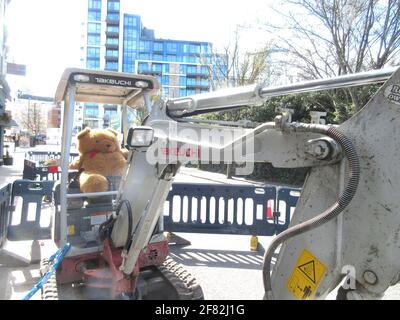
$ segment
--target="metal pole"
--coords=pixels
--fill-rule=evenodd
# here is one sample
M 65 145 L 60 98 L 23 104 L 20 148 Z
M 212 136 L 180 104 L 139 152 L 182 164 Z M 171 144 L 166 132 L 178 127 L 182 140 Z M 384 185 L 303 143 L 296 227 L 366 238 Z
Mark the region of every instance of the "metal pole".
M 73 126 L 74 114 L 75 98 L 76 86 L 72 84 L 68 86 L 68 90 L 65 98 L 64 107 L 63 128 L 61 162 L 61 173 L 60 196 L 60 245 L 62 246 L 67 243 L 67 192 L 68 176 L 68 172 L 70 153 L 70 149 L 72 137 L 72 130 Z
M 320 79 L 302 82 L 289 85 L 262 88 L 260 91 L 260 95 L 264 98 L 279 96 L 290 94 L 305 92 L 309 92 L 334 89 L 351 87 L 382 82 L 386 81 L 399 67 L 394 67 L 394 68 L 374 70 L 366 72 L 351 74 L 325 79 Z
M 251 105 L 262 105 L 265 100 L 272 97 L 298 93 L 345 88 L 383 82 L 387 80 L 399 67 L 375 70 L 359 73 L 340 76 L 327 79 L 320 79 L 291 84 L 282 86 L 266 87 L 255 85 L 224 89 L 213 92 L 167 100 L 167 107 L 170 114 L 177 117 L 210 112 L 214 110 L 229 108 L 241 107 Z

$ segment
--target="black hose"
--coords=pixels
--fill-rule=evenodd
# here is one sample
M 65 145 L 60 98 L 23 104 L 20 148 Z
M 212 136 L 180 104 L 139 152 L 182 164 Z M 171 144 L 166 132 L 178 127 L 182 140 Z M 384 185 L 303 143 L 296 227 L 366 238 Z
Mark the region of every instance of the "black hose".
M 294 124 L 294 130 L 299 129 L 302 131 L 306 131 L 318 133 L 326 135 L 332 138 L 339 143 L 344 151 L 345 155 L 348 160 L 349 172 L 346 187 L 336 203 L 317 216 L 309 220 L 294 226 L 279 234 L 273 241 L 264 255 L 263 268 L 263 277 L 265 292 L 265 299 L 273 298 L 271 279 L 271 261 L 277 247 L 284 242 L 293 237 L 318 227 L 338 216 L 346 207 L 355 195 L 359 181 L 360 173 L 360 169 L 358 157 L 352 142 L 342 133 L 333 127 L 328 127 L 320 125 Z
M 132 209 L 129 201 L 125 199 L 120 201 L 116 209 L 116 216 L 118 216 L 122 207 L 123 204 L 125 203 L 127 209 L 128 219 L 128 229 L 127 238 L 124 246 L 124 250 L 128 250 L 131 243 L 132 229 L 133 225 L 132 216 Z M 111 233 L 110 231 L 116 220 L 112 215 L 109 219 L 100 225 L 99 230 L 100 235 L 100 239 L 103 240 L 107 237 L 110 238 Z

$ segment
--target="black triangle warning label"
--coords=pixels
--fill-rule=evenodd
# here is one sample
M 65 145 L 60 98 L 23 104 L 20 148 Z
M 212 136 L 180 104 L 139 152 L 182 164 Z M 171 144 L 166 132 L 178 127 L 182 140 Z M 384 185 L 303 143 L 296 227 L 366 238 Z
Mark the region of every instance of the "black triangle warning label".
M 308 262 L 299 266 L 298 267 L 299 270 L 305 275 L 314 283 L 316 282 L 315 269 L 315 267 L 314 260 L 312 260 Z

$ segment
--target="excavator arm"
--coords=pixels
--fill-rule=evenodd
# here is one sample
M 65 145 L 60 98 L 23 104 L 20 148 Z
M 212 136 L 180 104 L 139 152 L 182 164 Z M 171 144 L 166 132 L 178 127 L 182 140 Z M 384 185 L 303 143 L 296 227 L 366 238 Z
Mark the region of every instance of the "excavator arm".
M 129 200 L 132 212 L 123 207 L 116 219 L 111 236 L 115 246 L 123 246 L 128 238 L 133 242 L 125 252 L 121 270 L 128 275 L 133 272 L 140 252 L 155 236 L 153 230 L 160 219 L 161 211 L 174 177 L 182 164 L 189 162 L 243 164 L 238 174 L 251 174 L 254 162 L 269 162 L 279 168 L 311 167 L 289 228 L 274 239 L 264 258 L 263 275 L 266 299 L 322 299 L 346 277 L 348 284 L 346 293 L 348 298 L 376 298 L 381 296 L 388 287 L 398 281 L 400 269 L 399 215 L 400 200 L 394 195 L 400 184 L 400 171 L 395 167 L 400 155 L 399 125 L 400 119 L 400 70 L 389 69 L 301 83 L 288 86 L 265 88 L 258 86 L 235 88 L 165 101 L 159 100 L 149 107 L 151 111 L 143 126 L 130 128 L 126 141 L 129 150 L 127 171 L 119 189 L 117 201 Z M 272 122 L 255 126 L 246 122 L 235 123 L 206 121 L 192 118 L 193 115 L 246 106 L 256 107 L 270 97 L 288 94 L 357 86 L 386 81 L 370 101 L 350 119 L 339 126 L 316 124 L 291 123 L 289 114 L 280 115 Z

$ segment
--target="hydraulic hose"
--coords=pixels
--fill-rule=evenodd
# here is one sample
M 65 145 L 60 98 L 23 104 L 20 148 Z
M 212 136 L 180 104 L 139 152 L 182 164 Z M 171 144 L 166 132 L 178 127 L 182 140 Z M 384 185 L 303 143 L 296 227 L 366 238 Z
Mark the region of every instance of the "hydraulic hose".
M 358 186 L 360 175 L 360 169 L 358 157 L 352 142 L 342 133 L 335 128 L 322 125 L 292 123 L 288 124 L 289 128 L 295 131 L 307 131 L 326 135 L 330 137 L 340 144 L 348 161 L 348 176 L 346 186 L 343 192 L 339 197 L 337 202 L 320 214 L 309 220 L 294 226 L 279 234 L 273 241 L 264 255 L 263 268 L 263 277 L 265 292 L 264 299 L 273 299 L 271 279 L 271 264 L 272 258 L 278 246 L 289 239 L 316 228 L 337 217 L 347 206 L 351 201 L 355 194 Z

